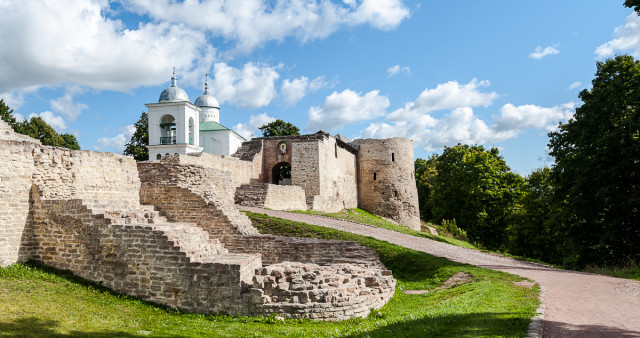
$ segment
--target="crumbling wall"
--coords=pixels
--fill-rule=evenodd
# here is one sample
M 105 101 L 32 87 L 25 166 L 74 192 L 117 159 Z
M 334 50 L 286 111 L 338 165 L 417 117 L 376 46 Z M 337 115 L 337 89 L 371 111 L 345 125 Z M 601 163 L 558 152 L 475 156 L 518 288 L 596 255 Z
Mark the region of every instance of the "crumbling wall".
M 291 186 L 277 185 L 265 183 L 251 183 L 253 184 L 243 185 L 236 189 L 235 198 L 235 203 L 240 205 L 254 207 L 267 208 L 273 210 L 307 210 L 305 192 L 300 186 Z
M 313 197 L 311 204 L 311 209 L 329 212 L 336 212 L 346 209 L 356 208 L 358 204 L 357 197 L 356 155 L 352 152 L 339 145 L 337 141 L 334 137 L 327 137 L 318 143 L 318 154 L 320 171 L 319 174 L 319 186 L 320 190 L 318 195 Z
M 194 165 L 229 173 L 231 174 L 230 179 L 220 183 L 228 186 L 233 190 L 241 185 L 249 183 L 253 179 L 259 178 L 259 172 L 256 172 L 254 163 L 249 161 L 241 160 L 237 157 L 222 155 L 216 155 L 205 153 L 194 153 L 187 155 L 172 155 L 164 157 L 161 161 L 168 163 L 173 163 L 185 165 Z
M 359 139 L 352 142 L 359 147 L 357 158 L 359 171 L 358 180 L 359 207 L 375 214 L 385 217 L 414 230 L 420 230 L 420 223 L 417 190 L 414 171 L 413 141 L 403 138 L 392 138 L 388 139 Z
M 31 257 L 32 218 L 30 214 L 31 209 L 29 201 L 32 184 L 32 174 L 34 170 L 33 154 L 40 146 L 35 143 L 10 140 L 0 140 L 0 188 L 0 266 L 7 266 L 17 262 L 27 261 Z

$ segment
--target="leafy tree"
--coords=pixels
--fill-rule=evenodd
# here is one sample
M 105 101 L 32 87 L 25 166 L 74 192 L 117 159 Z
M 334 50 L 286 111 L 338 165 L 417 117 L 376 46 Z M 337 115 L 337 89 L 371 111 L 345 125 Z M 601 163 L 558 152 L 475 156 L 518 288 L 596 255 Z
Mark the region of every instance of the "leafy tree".
M 148 148 L 146 147 L 149 143 L 148 126 L 148 114 L 143 111 L 141 115 L 139 120 L 134 124 L 135 130 L 129 142 L 125 146 L 124 155 L 132 156 L 138 161 L 145 161 L 149 159 L 149 155 Z
M 439 156 L 435 167 L 437 172 L 433 180 L 433 192 L 431 196 L 434 220 L 455 219 L 459 227 L 465 230 L 471 239 L 478 244 L 490 249 L 496 249 L 504 247 L 508 217 L 512 211 L 518 198 L 523 180 L 519 175 L 512 173 L 504 160 L 499 154 L 496 148 L 487 151 L 481 146 L 458 145 L 453 147 L 445 147 L 443 154 Z
M 18 126 L 19 123 L 18 123 L 13 115 L 13 110 L 8 107 L 5 103 L 3 99 L 0 99 L 0 118 L 4 121 L 8 123 L 14 130 L 15 131 Z
M 557 199 L 564 202 L 562 217 L 568 252 L 566 264 L 578 266 L 591 263 L 600 264 L 625 264 L 630 260 L 640 260 L 640 62 L 629 55 L 621 55 L 603 62 L 597 62 L 597 70 L 590 90 L 584 90 L 578 95 L 584 104 L 575 110 L 574 117 L 564 124 L 560 124 L 558 131 L 549 133 L 551 154 L 556 159 L 552 170 L 552 176 L 557 188 Z
M 625 0 L 624 5 L 626 7 L 635 9 L 633 10 L 640 15 L 640 0 Z
M 436 170 L 437 156 L 438 155 L 434 154 L 426 160 L 419 158 L 415 160 L 415 171 L 416 183 L 418 194 L 420 218 L 423 220 L 427 221 L 432 219 L 432 205 L 430 199 L 433 189 L 433 180 L 437 172 Z
M 65 147 L 72 150 L 79 150 L 81 149 L 74 135 L 68 134 L 59 134 L 48 124 L 40 117 L 33 117 L 18 124 L 16 132 L 26 135 L 39 140 L 44 145 L 60 147 Z
M 62 143 L 61 146 L 73 150 L 80 150 L 81 148 L 78 143 L 76 138 L 74 135 L 65 133 L 60 135 L 62 139 Z
M 259 127 L 259 129 L 262 133 L 264 137 L 280 136 L 295 135 L 300 135 L 300 131 L 298 127 L 288 122 L 285 122 L 279 118 L 274 121 Z
M 516 209 L 509 218 L 509 229 L 508 251 L 513 254 L 526 257 L 540 259 L 547 262 L 561 263 L 559 251 L 560 240 L 556 221 L 561 205 L 555 202 L 554 197 L 555 187 L 551 179 L 551 171 L 547 166 L 536 170 L 526 177 Z

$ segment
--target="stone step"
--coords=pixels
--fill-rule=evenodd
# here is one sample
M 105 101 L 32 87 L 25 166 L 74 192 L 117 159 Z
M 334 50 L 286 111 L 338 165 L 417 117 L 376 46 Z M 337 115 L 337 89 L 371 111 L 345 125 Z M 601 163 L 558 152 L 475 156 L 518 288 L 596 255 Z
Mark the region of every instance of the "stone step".
M 208 232 L 198 226 L 194 223 L 171 222 L 165 223 L 154 224 L 152 228 L 162 231 L 173 244 L 178 247 L 189 256 L 193 262 L 203 262 L 208 261 L 215 256 L 228 253 L 228 251 L 218 239 L 211 239 Z

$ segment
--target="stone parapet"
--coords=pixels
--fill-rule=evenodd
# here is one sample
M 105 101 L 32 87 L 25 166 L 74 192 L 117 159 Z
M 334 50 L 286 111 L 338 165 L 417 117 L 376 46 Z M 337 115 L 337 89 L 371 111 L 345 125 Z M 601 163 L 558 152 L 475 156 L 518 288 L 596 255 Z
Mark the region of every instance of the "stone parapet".
M 235 195 L 235 203 L 240 205 L 253 207 L 268 208 L 274 210 L 305 210 L 307 209 L 305 192 L 300 186 L 291 186 L 277 185 L 265 183 L 253 183 L 237 187 Z

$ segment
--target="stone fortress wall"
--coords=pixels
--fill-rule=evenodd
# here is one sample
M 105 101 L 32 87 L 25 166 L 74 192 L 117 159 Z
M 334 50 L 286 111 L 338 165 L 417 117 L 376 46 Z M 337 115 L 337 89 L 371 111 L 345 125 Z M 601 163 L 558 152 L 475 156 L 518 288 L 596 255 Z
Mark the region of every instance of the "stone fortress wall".
M 167 156 L 164 160 L 137 163 L 131 158 L 114 154 L 47 147 L 12 134 L 0 123 L 0 153 L 8 160 L 0 162 L 0 262 L 3 266 L 30 259 L 58 268 L 67 269 L 80 276 L 127 294 L 192 312 L 256 315 L 280 314 L 289 317 L 334 320 L 368 315 L 369 310 L 383 306 L 395 292 L 395 281 L 372 251 L 351 242 L 287 238 L 258 234 L 248 218 L 233 207 L 233 187 L 218 182 L 233 182 L 234 186 L 255 177 L 252 163 L 228 157 L 223 159 L 204 156 Z
M 420 223 L 417 190 L 415 181 L 413 144 L 411 140 L 403 138 L 391 138 L 389 139 L 358 139 L 353 141 L 353 145 L 359 147 L 358 153 L 358 188 L 359 204 L 361 208 L 373 213 L 387 218 L 415 230 L 420 230 Z

